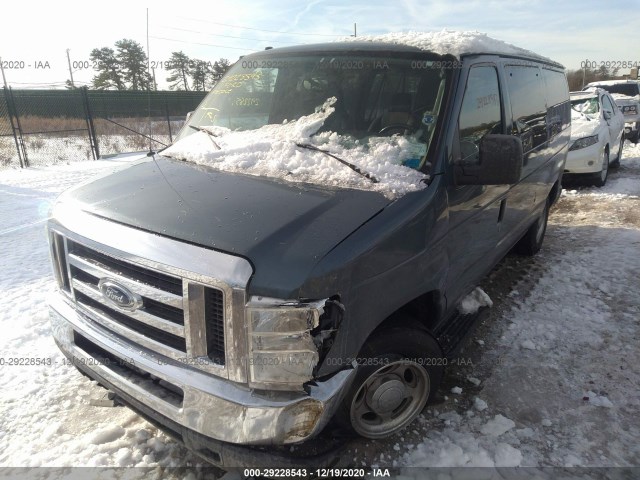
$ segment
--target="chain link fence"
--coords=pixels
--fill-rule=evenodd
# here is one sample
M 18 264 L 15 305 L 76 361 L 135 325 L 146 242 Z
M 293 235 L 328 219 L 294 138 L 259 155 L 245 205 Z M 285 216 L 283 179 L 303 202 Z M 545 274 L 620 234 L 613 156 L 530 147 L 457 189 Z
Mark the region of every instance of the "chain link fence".
M 21 157 L 19 153 L 20 148 L 13 124 L 14 120 L 9 103 L 10 99 L 3 94 L 0 98 L 0 167 L 19 163 L 23 166 Z
M 184 122 L 187 113 L 195 109 L 206 94 L 205 92 L 160 92 L 68 90 L 15 90 L 5 88 L 0 98 L 0 166 L 17 165 L 26 166 L 95 159 L 112 154 L 153 149 L 157 150 L 171 143 Z

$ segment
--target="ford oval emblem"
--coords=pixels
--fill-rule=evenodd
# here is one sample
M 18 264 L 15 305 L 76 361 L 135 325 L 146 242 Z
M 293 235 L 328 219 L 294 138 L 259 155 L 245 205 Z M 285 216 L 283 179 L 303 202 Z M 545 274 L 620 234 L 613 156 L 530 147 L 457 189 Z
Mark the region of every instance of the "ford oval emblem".
M 142 298 L 138 295 L 132 292 L 127 288 L 116 281 L 109 278 L 102 278 L 97 285 L 99 289 L 106 301 L 122 309 L 130 311 L 134 311 L 142 306 Z

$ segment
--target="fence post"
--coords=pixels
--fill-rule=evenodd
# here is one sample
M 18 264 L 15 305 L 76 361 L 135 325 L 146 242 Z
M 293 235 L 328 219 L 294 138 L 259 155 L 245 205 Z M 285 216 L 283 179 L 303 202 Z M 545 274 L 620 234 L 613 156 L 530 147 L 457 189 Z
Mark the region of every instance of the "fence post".
M 168 127 L 169 134 L 170 140 L 170 144 L 173 143 L 172 137 L 171 124 L 170 120 L 168 104 L 168 101 L 165 97 L 165 110 Z
M 81 91 L 81 95 L 85 112 L 85 117 L 87 124 L 90 143 L 91 149 L 95 161 L 100 158 L 99 146 L 96 132 L 93 120 L 92 110 L 91 109 L 88 94 L 88 88 L 85 86 L 80 89 Z
M 18 154 L 19 163 L 21 168 L 24 168 L 22 156 L 19 143 L 14 124 L 13 114 L 12 109 L 10 105 L 9 91 L 7 87 L 3 87 L 3 94 L 5 98 L 5 102 L 7 109 L 7 113 L 9 120 L 15 144 L 17 154 Z
M 24 143 L 20 121 L 14 99 L 13 92 L 10 86 L 7 90 L 5 86 L 5 92 L 9 116 L 11 120 L 11 124 L 20 162 L 21 168 L 27 168 L 29 165 L 28 157 Z M 13 118 L 15 115 L 15 125 Z

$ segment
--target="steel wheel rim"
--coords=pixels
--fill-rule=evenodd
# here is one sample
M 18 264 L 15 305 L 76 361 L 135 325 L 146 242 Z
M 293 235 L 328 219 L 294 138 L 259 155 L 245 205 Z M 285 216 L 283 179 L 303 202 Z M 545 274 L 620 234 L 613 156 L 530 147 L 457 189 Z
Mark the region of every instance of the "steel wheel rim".
M 363 383 L 354 396 L 350 408 L 350 414 L 352 426 L 357 433 L 368 438 L 381 438 L 391 435 L 404 427 L 418 416 L 426 404 L 430 390 L 429 376 L 426 370 L 417 363 L 407 360 L 400 360 L 386 365 L 372 373 Z

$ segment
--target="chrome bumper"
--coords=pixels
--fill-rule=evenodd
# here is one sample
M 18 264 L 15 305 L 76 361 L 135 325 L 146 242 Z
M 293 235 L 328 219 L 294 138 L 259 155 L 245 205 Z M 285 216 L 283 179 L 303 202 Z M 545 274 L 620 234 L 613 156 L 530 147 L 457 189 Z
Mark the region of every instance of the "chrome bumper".
M 290 392 L 264 392 L 252 391 L 245 386 L 204 372 L 130 343 L 87 319 L 64 300 L 61 295 L 57 294 L 50 299 L 50 313 L 53 335 L 62 351 L 90 375 L 94 373 L 152 410 L 186 428 L 213 439 L 234 444 L 251 445 L 278 445 L 300 443 L 318 434 L 333 415 L 355 375 L 354 367 L 344 370 L 325 381 L 311 384 L 309 394 Z M 129 369 L 102 362 L 76 344 L 74 332 L 118 359 L 122 364 L 134 367 Z M 180 389 L 183 393 L 179 402 L 158 394 L 159 386 L 163 381 Z M 143 381 L 150 375 L 152 380 Z

